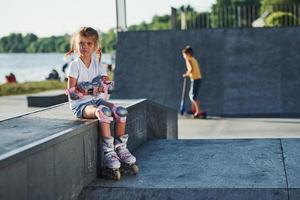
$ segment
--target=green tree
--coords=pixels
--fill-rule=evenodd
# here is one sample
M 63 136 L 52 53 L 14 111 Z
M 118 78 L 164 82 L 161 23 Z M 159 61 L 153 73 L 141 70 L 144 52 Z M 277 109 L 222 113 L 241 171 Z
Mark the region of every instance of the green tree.
M 147 23 L 143 21 L 143 22 L 137 25 L 132 25 L 128 27 L 128 30 L 131 31 L 143 31 L 148 30 L 150 29 L 150 25 Z
M 24 46 L 22 34 L 18 33 L 11 33 L 7 38 L 6 47 L 5 47 L 8 51 L 9 52 L 24 52 L 25 50 L 25 46 Z
M 269 13 L 274 12 L 280 11 L 287 12 L 288 6 L 294 4 L 300 3 L 300 0 L 261 0 L 261 13 L 268 11 Z
M 239 27 L 243 26 L 246 27 L 250 27 L 252 23 L 253 20 L 259 17 L 259 13 L 260 1 L 262 0 L 217 0 L 216 5 L 215 3 L 212 7 L 211 20 L 211 26 L 214 28 L 235 27 Z M 251 11 L 251 19 L 249 19 L 250 13 Z M 248 11 L 251 10 L 250 12 Z
M 35 35 L 31 33 L 29 33 L 24 36 L 21 35 L 23 34 L 17 33 L 13 33 L 1 38 L 0 41 L 0 52 L 3 53 L 13 52 L 17 53 L 22 52 L 28 53 L 47 52 L 60 52 L 62 53 L 68 51 L 69 47 L 69 43 L 70 37 L 69 35 L 59 36 L 55 36 L 44 38 L 39 38 Z
M 38 40 L 38 38 L 35 34 L 31 33 L 26 34 L 23 38 L 23 42 L 25 47 L 29 46 L 30 44 L 31 43 L 32 43 Z
M 9 46 L 8 48 L 9 41 L 9 37 L 7 36 L 2 38 L 1 37 L 0 44 L 0 52 L 2 53 L 9 52 Z
M 299 15 L 298 11 L 300 0 L 262 0 L 261 2 L 261 6 L 260 13 L 266 13 L 266 12 L 270 14 L 265 20 L 266 26 L 273 27 L 271 26 L 276 26 L 297 25 L 299 24 Z M 298 5 L 296 10 L 294 6 Z
M 298 23 L 299 19 L 296 18 L 292 13 L 284 12 L 274 12 L 268 16 L 265 20 L 266 26 L 271 27 L 279 27 L 284 26 L 289 24 L 287 23 L 294 22 Z M 297 20 L 298 22 L 296 22 Z
M 170 15 L 165 15 L 161 16 L 155 15 L 152 19 L 150 23 L 143 22 L 137 25 L 133 25 L 128 27 L 128 30 L 131 31 L 136 31 L 153 30 L 163 30 L 170 29 Z
M 103 53 L 106 53 L 116 50 L 117 36 L 113 29 L 110 29 L 107 33 L 103 33 L 101 34 L 102 36 L 102 42 L 101 40 L 102 45 L 102 49 Z

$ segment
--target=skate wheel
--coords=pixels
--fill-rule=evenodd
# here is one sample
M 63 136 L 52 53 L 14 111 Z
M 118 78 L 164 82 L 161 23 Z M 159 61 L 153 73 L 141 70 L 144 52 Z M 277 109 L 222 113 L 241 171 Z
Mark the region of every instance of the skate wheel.
M 121 178 L 121 174 L 119 170 L 117 170 L 115 176 L 115 180 L 120 180 Z
M 139 167 L 138 166 L 134 164 L 132 167 L 132 171 L 134 175 L 137 175 L 139 171 Z
M 114 170 L 112 169 L 103 169 L 102 174 L 101 174 L 103 178 L 115 180 L 120 180 L 121 178 L 121 174 L 119 170 L 119 169 Z
M 128 174 L 137 175 L 139 171 L 139 169 L 137 165 L 135 164 L 129 165 L 125 163 L 123 163 L 120 169 L 121 173 L 124 174 Z

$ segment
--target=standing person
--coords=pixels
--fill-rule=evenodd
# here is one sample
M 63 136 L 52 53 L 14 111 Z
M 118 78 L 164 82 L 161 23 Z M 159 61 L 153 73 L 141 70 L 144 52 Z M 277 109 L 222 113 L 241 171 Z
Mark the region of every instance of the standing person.
M 114 179 L 120 179 L 121 175 L 119 169 L 121 166 L 136 173 L 138 172 L 138 168 L 135 164 L 136 158 L 131 154 L 127 148 L 127 144 L 128 136 L 125 132 L 127 110 L 123 107 L 115 105 L 101 98 L 99 93 L 107 91 L 107 87 L 110 83 L 108 79 L 107 73 L 104 68 L 100 65 L 101 49 L 98 34 L 96 30 L 90 27 L 82 27 L 79 31 L 74 34 L 71 40 L 71 48 L 67 55 L 74 53 L 79 57 L 75 59 L 70 63 L 68 74 L 68 88 L 66 92 L 69 96 L 69 101 L 70 107 L 76 117 L 79 118 L 91 119 L 98 118 L 99 121 L 100 133 L 103 139 L 103 142 L 101 146 L 103 154 L 103 166 L 102 175 Z M 115 138 L 111 136 L 110 123 L 114 120 L 116 121 Z
M 191 46 L 186 46 L 182 51 L 183 58 L 185 59 L 186 66 L 187 70 L 183 75 L 183 77 L 190 77 L 191 83 L 189 94 L 190 99 L 192 104 L 191 103 L 192 107 L 189 113 L 192 113 L 194 118 L 205 118 L 206 114 L 202 111 L 200 104 L 200 100 L 198 98 L 198 93 L 201 83 L 202 77 L 201 70 L 199 64 L 197 60 L 194 56 L 194 54 L 193 50 Z

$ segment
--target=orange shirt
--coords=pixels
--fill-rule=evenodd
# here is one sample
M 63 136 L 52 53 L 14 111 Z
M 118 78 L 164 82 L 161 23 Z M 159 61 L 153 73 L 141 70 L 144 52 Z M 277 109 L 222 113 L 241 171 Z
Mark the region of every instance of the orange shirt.
M 186 62 L 190 62 L 185 64 L 187 64 L 188 65 L 189 63 L 192 69 L 190 74 L 189 75 L 191 80 L 201 79 L 202 77 L 201 71 L 199 65 L 198 61 L 193 57 L 188 57 L 186 61 Z

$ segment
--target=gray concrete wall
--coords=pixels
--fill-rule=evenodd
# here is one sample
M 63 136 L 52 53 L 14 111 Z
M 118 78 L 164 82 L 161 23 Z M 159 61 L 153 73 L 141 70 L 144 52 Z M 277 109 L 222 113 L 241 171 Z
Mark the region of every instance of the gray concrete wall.
M 111 94 L 113 98 L 146 98 L 171 107 L 175 109 L 179 109 L 182 86 L 182 74 L 185 70 L 185 64 L 181 54 L 181 49 L 188 44 L 193 45 L 195 52 L 195 57 L 199 60 L 204 76 L 200 93 L 203 107 L 210 115 L 232 115 L 241 116 L 245 115 L 282 116 L 300 116 L 300 69 L 298 65 L 300 61 L 299 50 L 300 37 L 295 37 L 300 34 L 300 27 L 291 28 L 227 29 L 214 29 L 178 31 L 180 30 L 147 32 L 125 32 L 119 33 L 115 77 L 117 93 Z
M 99 139 L 98 120 L 76 120 L 73 116 L 67 104 L 63 104 L 51 108 L 31 113 L 18 117 L 0 121 L 0 199 L 12 200 L 19 199 L 29 200 L 38 199 L 76 199 L 82 188 L 96 178 L 98 157 L 100 150 L 98 147 Z M 126 131 L 130 136 L 128 147 L 133 150 L 148 140 L 154 138 L 177 138 L 177 115 L 176 111 L 156 104 L 146 100 L 139 100 L 123 101 L 120 100 L 112 102 L 127 107 L 129 111 L 127 122 Z M 154 111 L 158 108 L 165 114 L 155 120 L 155 115 L 161 114 Z M 146 129 L 149 127 L 158 127 L 154 129 Z

